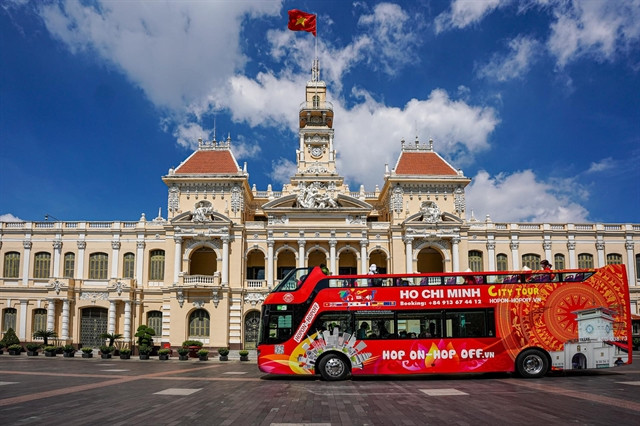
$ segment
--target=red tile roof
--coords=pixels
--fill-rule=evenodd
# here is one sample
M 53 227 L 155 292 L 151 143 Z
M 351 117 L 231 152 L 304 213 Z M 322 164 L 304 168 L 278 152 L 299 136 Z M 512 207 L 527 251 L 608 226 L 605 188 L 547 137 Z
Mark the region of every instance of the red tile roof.
M 238 166 L 234 158 L 229 150 L 198 150 L 175 170 L 175 174 L 238 174 Z
M 437 154 L 433 152 L 402 152 L 395 170 L 396 175 L 441 175 L 454 176 L 458 174 L 456 170 Z

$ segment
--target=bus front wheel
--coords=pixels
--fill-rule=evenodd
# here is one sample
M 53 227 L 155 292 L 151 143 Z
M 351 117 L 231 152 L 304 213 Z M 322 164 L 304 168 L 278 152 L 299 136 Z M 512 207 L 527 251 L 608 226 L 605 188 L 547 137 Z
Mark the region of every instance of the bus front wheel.
M 516 358 L 516 369 L 520 376 L 524 378 L 541 378 L 548 372 L 549 366 L 549 362 L 548 358 L 544 352 L 538 349 L 531 348 L 524 351 Z
M 321 359 L 318 366 L 321 377 L 327 381 L 345 380 L 349 373 L 349 367 L 344 357 L 336 354 L 328 354 Z

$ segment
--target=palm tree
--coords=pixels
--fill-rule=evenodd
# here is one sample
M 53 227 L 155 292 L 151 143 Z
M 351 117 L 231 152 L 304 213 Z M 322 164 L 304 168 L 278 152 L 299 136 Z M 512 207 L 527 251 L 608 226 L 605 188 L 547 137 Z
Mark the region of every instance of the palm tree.
M 99 338 L 105 339 L 109 339 L 109 345 L 107 346 L 113 346 L 115 341 L 115 340 L 120 339 L 124 336 L 123 335 L 118 333 L 102 333 Z
M 34 332 L 33 337 L 36 338 L 42 338 L 44 341 L 44 346 L 48 346 L 48 338 L 53 338 L 57 337 L 57 333 L 53 330 L 38 330 Z

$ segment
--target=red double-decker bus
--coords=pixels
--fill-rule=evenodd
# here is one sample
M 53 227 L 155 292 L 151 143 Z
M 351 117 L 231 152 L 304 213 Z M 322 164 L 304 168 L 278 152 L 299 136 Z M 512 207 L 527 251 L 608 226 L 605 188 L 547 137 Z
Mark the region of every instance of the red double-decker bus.
M 632 362 L 629 290 L 624 265 L 609 265 L 604 268 L 577 270 L 365 275 L 325 275 L 319 267 L 292 270 L 267 297 L 262 308 L 258 347 L 258 364 L 261 371 L 274 374 L 318 374 L 326 380 L 341 380 L 353 375 L 494 372 L 515 372 L 526 378 L 542 377 L 551 369 L 578 369 L 611 367 Z

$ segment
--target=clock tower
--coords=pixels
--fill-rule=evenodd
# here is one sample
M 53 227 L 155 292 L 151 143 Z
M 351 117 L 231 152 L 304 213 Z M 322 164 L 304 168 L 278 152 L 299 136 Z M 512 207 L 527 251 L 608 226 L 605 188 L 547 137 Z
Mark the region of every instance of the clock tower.
M 338 175 L 336 168 L 336 154 L 333 144 L 334 135 L 333 124 L 333 105 L 327 101 L 327 90 L 325 82 L 320 80 L 319 63 L 317 57 L 313 63 L 311 80 L 306 83 L 305 100 L 300 106 L 299 115 L 299 147 L 296 151 L 297 170 L 290 182 L 295 186 L 306 186 L 312 183 L 317 182 L 327 188 L 331 187 L 335 188 L 341 186 L 344 179 Z

